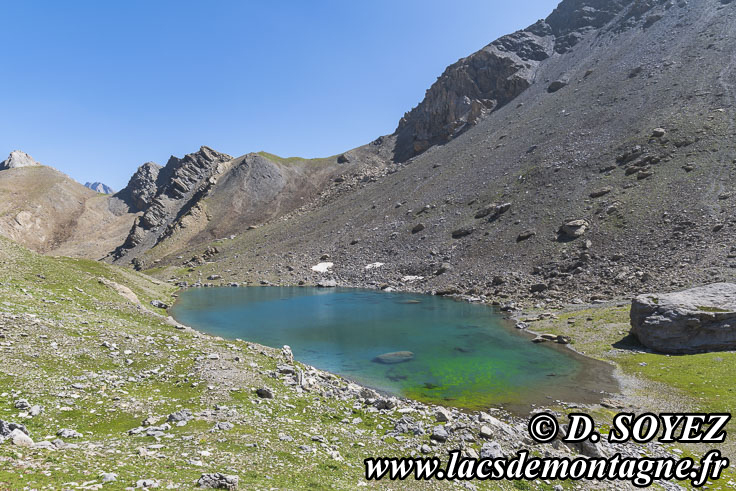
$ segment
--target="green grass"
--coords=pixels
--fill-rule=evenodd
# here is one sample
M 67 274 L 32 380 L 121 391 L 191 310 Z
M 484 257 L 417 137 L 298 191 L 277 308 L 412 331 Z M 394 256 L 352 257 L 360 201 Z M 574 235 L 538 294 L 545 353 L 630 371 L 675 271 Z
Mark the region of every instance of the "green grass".
M 576 311 L 558 313 L 558 319 L 532 323 L 531 330 L 572 336 L 574 348 L 589 356 L 615 364 L 627 375 L 660 384 L 656 392 L 646 393 L 654 407 L 665 396 L 679 401 L 682 405 L 678 410 L 706 412 L 730 412 L 736 405 L 736 387 L 733 383 L 736 378 L 736 352 L 722 352 L 687 355 L 670 355 L 646 352 L 629 333 L 629 305 L 615 307 L 605 306 Z M 709 489 L 729 489 L 727 482 L 736 478 L 736 470 L 728 467 L 720 480 Z M 611 421 L 615 411 L 603 410 L 593 416 L 599 424 Z M 677 446 L 693 457 L 707 449 L 702 447 Z M 726 456 L 732 457 L 734 453 L 733 443 L 728 439 L 721 447 Z M 730 434 L 736 431 L 736 422 L 730 422 L 727 429 Z M 659 394 L 665 387 L 669 388 L 669 394 Z M 604 424 L 602 429 L 607 430 L 608 426 Z

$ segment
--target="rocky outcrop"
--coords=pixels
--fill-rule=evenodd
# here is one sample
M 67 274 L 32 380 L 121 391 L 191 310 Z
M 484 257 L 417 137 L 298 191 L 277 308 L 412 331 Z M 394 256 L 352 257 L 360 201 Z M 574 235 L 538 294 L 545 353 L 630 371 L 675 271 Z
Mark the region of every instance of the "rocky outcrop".
M 449 66 L 427 92 L 422 102 L 402 118 L 395 133 L 397 137 L 395 156 L 396 161 L 404 161 L 426 150 L 433 145 L 445 143 L 475 124 L 484 116 L 503 106 L 518 96 L 534 83 L 540 64 L 555 54 L 566 54 L 590 31 L 602 28 L 619 16 L 621 20 L 609 28 L 619 30 L 631 26 L 657 5 L 664 4 L 664 0 L 564 0 L 545 20 L 541 20 L 525 29 L 502 37 L 475 53 Z M 549 92 L 555 92 L 566 85 L 568 81 L 558 80 L 549 85 Z
M 476 123 L 484 115 L 508 103 L 531 85 L 536 68 L 541 60 L 545 59 L 552 53 L 553 41 L 543 23 L 538 23 L 528 29 L 500 38 L 479 51 L 449 66 L 428 91 L 423 101 L 400 120 L 396 133 L 397 139 L 395 154 L 396 160 L 402 161 L 422 152 L 434 144 L 446 142 Z
M 158 190 L 158 185 L 157 185 L 159 173 L 162 167 L 154 162 L 147 162 L 139 167 L 129 181 L 126 187 L 115 195 L 117 197 L 127 203 L 133 212 L 138 212 L 146 210 L 150 205 Z
M 647 294 L 636 297 L 633 301 L 630 315 L 631 319 L 631 333 L 637 337 L 642 344 L 649 348 L 666 353 L 684 354 L 711 351 L 736 350 L 736 284 L 726 283 L 716 283 L 680 292 L 664 294 Z
M 114 192 L 112 188 L 103 183 L 99 182 L 87 182 L 83 185 L 88 188 L 99 193 L 106 194 L 113 194 Z
M 150 201 L 142 216 L 136 220 L 124 244 L 115 251 L 115 260 L 128 255 L 134 257 L 138 249 L 153 247 L 167 232 L 168 227 L 172 225 L 176 219 L 184 215 L 202 199 L 216 182 L 216 176 L 222 172 L 221 164 L 232 160 L 231 156 L 216 151 L 203 145 L 198 152 L 187 155 L 180 159 L 172 156 L 163 168 L 157 170 L 155 165 L 144 164 L 130 181 L 141 181 L 142 185 L 139 190 L 134 183 L 121 192 L 124 200 L 127 196 L 138 209 Z M 156 192 L 154 198 L 150 198 L 152 190 L 151 177 L 156 173 Z
M 644 4 L 648 1 L 634 0 L 565 0 L 559 4 L 551 14 L 545 19 L 555 37 L 564 37 L 573 32 L 602 28 L 629 5 L 633 3 Z
M 0 162 L 0 170 L 4 170 L 16 168 L 27 167 L 40 166 L 41 164 L 37 162 L 29 155 L 19 150 L 13 150 L 5 161 Z

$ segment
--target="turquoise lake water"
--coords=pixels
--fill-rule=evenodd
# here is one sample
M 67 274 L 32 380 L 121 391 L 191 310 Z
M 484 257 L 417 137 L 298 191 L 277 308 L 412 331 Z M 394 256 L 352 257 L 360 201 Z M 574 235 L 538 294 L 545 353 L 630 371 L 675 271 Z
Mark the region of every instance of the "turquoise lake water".
M 379 390 L 431 403 L 473 409 L 501 406 L 522 412 L 533 404 L 545 404 L 554 399 L 576 402 L 592 402 L 600 399 L 601 390 L 612 390 L 615 385 L 607 367 L 558 346 L 531 343 L 530 338 L 519 333 L 491 308 L 436 296 L 343 288 L 325 289 L 302 287 L 243 287 L 194 289 L 182 292 L 171 313 L 177 320 L 201 331 L 231 339 L 238 338 L 278 348 L 289 344 L 298 360 Z M 375 361 L 378 355 L 399 351 L 411 351 L 415 357 L 409 361 L 388 365 Z

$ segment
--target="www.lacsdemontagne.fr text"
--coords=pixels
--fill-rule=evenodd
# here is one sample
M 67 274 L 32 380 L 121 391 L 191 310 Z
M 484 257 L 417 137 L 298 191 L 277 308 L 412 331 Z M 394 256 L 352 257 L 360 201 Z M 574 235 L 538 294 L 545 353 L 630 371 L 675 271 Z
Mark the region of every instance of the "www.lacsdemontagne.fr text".
M 691 481 L 692 486 L 699 487 L 711 479 L 717 479 L 730 462 L 716 450 L 711 450 L 697 462 L 690 458 L 638 458 L 624 457 L 619 454 L 606 458 L 593 457 L 563 458 L 544 458 L 530 456 L 527 451 L 519 451 L 514 458 L 494 458 L 478 459 L 461 457 L 460 451 L 450 451 L 447 465 L 443 467 L 440 458 L 369 458 L 364 461 L 367 480 L 378 480 L 386 478 L 393 480 L 415 479 L 420 480 L 487 480 L 491 481 L 512 480 L 535 480 L 539 479 L 558 480 L 627 481 L 638 487 L 646 487 L 659 480 Z

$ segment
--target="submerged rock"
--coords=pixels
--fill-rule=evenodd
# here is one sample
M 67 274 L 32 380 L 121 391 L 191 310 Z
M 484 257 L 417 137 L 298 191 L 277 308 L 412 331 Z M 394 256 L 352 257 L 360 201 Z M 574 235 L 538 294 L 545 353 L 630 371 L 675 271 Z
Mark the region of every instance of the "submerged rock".
M 631 324 L 631 332 L 644 346 L 661 352 L 683 354 L 736 349 L 736 284 L 726 283 L 716 283 L 709 285 L 673 293 L 640 295 L 633 300 L 630 314 Z
M 411 361 L 414 357 L 414 353 L 410 351 L 399 351 L 395 352 L 387 353 L 377 356 L 372 360 L 379 363 L 388 364 L 394 364 L 406 362 Z

